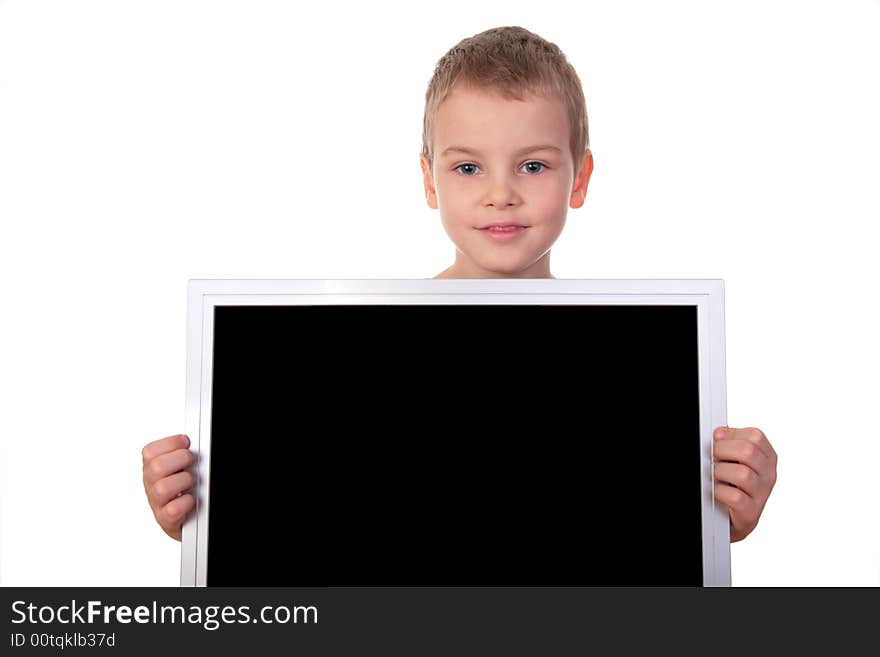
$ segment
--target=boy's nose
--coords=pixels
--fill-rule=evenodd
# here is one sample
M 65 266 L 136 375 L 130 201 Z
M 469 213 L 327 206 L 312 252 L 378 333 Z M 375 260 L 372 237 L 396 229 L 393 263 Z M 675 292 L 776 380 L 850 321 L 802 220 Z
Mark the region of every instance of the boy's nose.
M 484 205 L 489 206 L 504 207 L 516 204 L 517 194 L 513 186 L 507 178 L 501 177 L 496 177 L 491 179 L 484 198 Z

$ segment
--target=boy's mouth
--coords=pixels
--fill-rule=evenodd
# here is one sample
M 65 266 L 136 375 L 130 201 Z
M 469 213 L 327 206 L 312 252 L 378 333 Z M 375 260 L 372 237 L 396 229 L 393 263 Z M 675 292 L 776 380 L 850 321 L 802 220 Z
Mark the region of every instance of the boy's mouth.
M 525 228 L 528 226 L 512 222 L 503 223 L 505 222 L 497 222 L 481 227 L 480 230 L 513 230 L 517 228 Z
M 495 240 L 499 240 L 503 241 L 511 239 L 525 232 L 528 226 L 517 224 L 509 224 L 497 223 L 478 229 L 483 233 Z

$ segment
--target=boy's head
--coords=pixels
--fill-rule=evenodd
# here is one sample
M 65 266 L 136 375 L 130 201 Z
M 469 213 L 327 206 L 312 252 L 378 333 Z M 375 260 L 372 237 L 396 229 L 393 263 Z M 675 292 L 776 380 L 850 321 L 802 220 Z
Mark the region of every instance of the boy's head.
M 459 42 L 438 63 L 427 91 L 421 160 L 428 205 L 440 211 L 444 228 L 457 247 L 456 263 L 438 277 L 549 277 L 549 249 L 562 231 L 568 207 L 577 208 L 583 204 L 592 167 L 585 102 L 578 76 L 557 46 L 520 27 L 494 28 Z M 493 223 L 517 227 L 512 229 L 489 229 Z

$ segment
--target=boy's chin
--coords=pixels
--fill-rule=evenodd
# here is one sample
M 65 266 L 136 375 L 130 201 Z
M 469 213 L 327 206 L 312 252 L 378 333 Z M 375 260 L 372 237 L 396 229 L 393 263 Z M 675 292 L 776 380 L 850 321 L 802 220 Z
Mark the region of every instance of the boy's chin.
M 533 272 L 537 269 L 538 265 L 534 260 L 520 257 L 501 257 L 485 258 L 480 261 L 480 268 L 485 271 L 487 277 L 511 278 L 520 277 L 526 278 L 534 276 Z

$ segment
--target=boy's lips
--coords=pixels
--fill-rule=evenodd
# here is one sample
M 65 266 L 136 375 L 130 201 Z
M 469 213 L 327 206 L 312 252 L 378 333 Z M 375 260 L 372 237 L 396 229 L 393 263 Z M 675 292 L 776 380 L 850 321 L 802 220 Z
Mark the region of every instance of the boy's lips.
M 486 230 L 492 228 L 502 228 L 500 229 L 515 227 L 520 227 L 525 228 L 529 226 L 515 222 L 509 222 L 497 222 L 485 225 L 479 228 L 481 230 Z
M 480 232 L 497 241 L 505 241 L 510 240 L 525 232 L 528 226 L 520 224 L 510 223 L 495 223 L 479 229 Z

